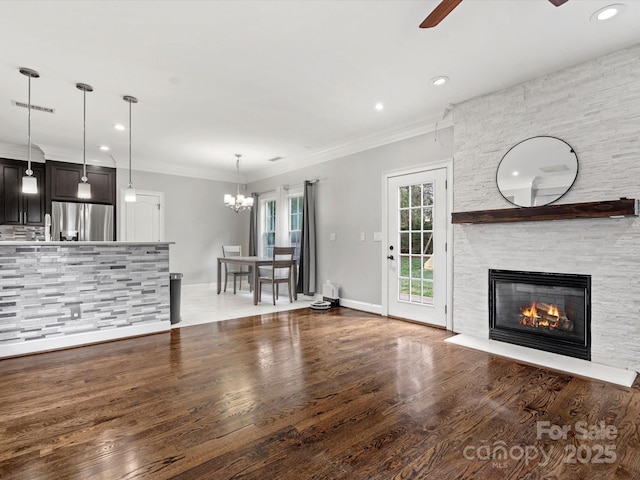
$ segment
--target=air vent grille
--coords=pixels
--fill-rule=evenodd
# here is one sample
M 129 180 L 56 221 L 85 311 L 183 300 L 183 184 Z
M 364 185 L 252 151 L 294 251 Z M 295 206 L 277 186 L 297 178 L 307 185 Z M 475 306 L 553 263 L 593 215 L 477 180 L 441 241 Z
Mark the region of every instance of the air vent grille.
M 54 114 L 56 109 L 36 105 L 32 104 L 30 109 L 39 111 Z M 28 104 L 23 102 L 12 100 L 13 105 L 27 109 L 28 108 Z

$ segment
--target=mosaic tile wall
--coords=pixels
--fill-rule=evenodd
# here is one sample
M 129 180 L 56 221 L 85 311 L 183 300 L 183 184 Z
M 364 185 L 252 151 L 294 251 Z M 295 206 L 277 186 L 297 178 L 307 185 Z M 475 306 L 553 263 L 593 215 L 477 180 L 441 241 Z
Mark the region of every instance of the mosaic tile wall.
M 146 323 L 169 322 L 169 244 L 79 244 L 63 245 L 47 244 L 3 245 L 0 241 L 0 346 L 39 339 L 48 339 L 76 334 L 138 326 Z
M 20 226 L 0 225 L 0 241 L 45 241 L 44 227 L 25 226 Z

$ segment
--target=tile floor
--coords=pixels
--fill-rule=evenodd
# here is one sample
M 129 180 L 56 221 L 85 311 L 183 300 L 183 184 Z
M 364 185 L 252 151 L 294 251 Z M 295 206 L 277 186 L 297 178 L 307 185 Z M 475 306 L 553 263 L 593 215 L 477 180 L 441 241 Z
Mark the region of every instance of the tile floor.
M 173 328 L 250 316 L 303 308 L 307 308 L 314 299 L 298 294 L 298 300 L 290 303 L 287 294 L 281 294 L 274 307 L 272 303 L 271 290 L 264 289 L 262 293 L 262 301 L 253 306 L 252 294 L 245 285 L 234 296 L 232 284 L 228 285 L 227 292 L 216 293 L 216 285 L 203 285 L 182 285 L 181 298 L 181 321 L 173 326 Z

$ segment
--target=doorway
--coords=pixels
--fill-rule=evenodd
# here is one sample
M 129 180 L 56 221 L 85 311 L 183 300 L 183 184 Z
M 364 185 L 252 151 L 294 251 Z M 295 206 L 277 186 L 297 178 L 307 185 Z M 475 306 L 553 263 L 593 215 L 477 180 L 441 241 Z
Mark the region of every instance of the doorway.
M 125 202 L 123 194 L 121 197 L 121 237 L 122 241 L 140 242 L 151 242 L 164 241 L 164 196 L 163 192 L 136 191 L 136 202 Z
M 383 314 L 442 327 L 451 328 L 447 306 L 450 296 L 450 274 L 451 268 L 448 247 L 450 234 L 449 229 L 450 202 L 448 190 L 448 180 L 451 166 L 447 164 L 411 171 L 396 172 L 385 175 L 386 201 L 386 244 L 383 277 L 386 281 L 383 292 Z

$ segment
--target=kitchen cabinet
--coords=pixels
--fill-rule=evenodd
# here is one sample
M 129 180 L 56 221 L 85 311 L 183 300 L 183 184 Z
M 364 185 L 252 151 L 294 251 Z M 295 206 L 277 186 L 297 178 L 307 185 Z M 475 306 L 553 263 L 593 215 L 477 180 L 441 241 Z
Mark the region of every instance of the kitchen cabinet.
M 79 164 L 53 161 L 46 161 L 47 190 L 47 203 L 54 201 L 80 201 L 77 196 L 78 185 L 83 175 L 83 165 Z M 86 167 L 88 182 L 91 186 L 91 198 L 86 202 L 112 205 L 116 204 L 116 168 L 87 165 Z
M 26 161 L 6 159 L 0 159 L 0 224 L 11 225 L 44 226 L 45 206 L 45 167 L 43 163 L 32 162 L 31 167 L 38 184 L 38 194 L 23 194 L 21 190 L 22 178 L 25 174 L 28 165 Z

